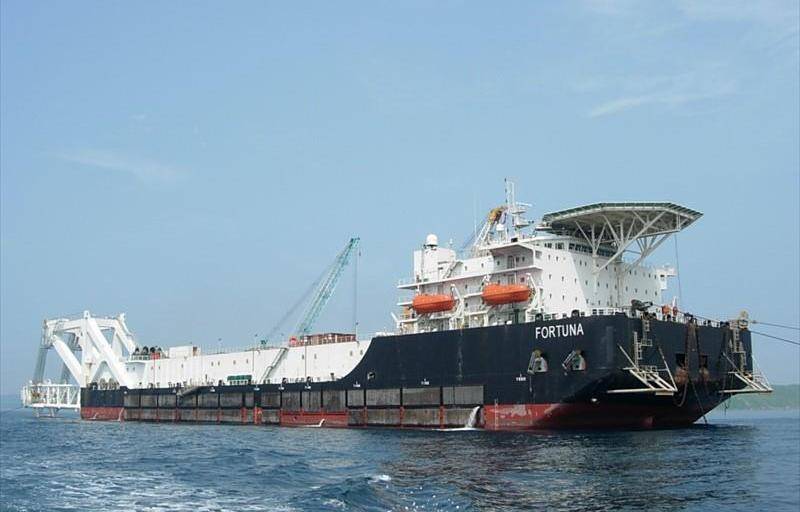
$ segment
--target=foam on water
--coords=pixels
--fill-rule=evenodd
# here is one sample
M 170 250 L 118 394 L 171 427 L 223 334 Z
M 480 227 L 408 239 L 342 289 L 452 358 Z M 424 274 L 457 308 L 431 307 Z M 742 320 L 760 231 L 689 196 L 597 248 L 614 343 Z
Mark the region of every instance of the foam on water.
M 385 429 L 298 429 L 249 426 L 185 425 L 76 421 L 72 419 L 36 420 L 26 411 L 4 411 L 0 416 L 0 510 L 151 510 L 204 512 L 214 510 L 444 510 L 525 509 L 569 510 L 584 509 L 695 509 L 795 511 L 800 500 L 800 412 L 711 418 L 712 426 L 670 431 L 521 433 L 486 432 L 466 427 L 449 431 L 471 431 L 471 435 L 444 436 L 432 431 Z

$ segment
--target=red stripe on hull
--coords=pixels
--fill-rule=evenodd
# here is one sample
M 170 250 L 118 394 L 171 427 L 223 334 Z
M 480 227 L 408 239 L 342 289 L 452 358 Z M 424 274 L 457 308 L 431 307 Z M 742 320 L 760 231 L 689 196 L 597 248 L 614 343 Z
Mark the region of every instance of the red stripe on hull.
M 80 407 L 80 413 L 81 419 L 88 420 L 117 421 L 123 421 L 125 414 L 123 407 Z
M 280 426 L 311 426 L 334 427 L 348 427 L 347 412 L 319 412 L 297 411 L 280 411 Z
M 579 404 L 558 403 L 548 404 L 484 405 L 484 428 L 491 430 L 558 429 L 565 428 L 639 428 L 643 429 L 668 427 L 689 426 L 701 416 L 700 412 L 690 409 L 666 407 L 613 404 Z
M 581 428 L 630 428 L 639 429 L 681 427 L 689 426 L 702 416 L 702 412 L 695 409 L 663 405 L 631 405 L 604 403 L 581 403 L 575 404 L 558 403 L 550 404 L 485 405 L 476 426 L 491 430 L 519 430 Z M 348 412 L 280 411 L 279 424 L 283 426 L 302 426 L 347 427 L 348 423 Z M 126 420 L 142 420 L 139 410 L 134 409 L 127 411 L 122 407 L 82 407 L 79 414 L 83 420 L 121 421 Z M 181 413 L 177 410 L 156 411 L 151 420 L 172 422 L 180 420 L 197 422 L 196 411 Z M 263 419 L 263 409 L 255 407 L 251 417 L 248 409 L 241 409 L 241 424 L 261 424 Z M 399 410 L 400 424 L 381 423 L 382 426 L 402 427 L 405 410 Z M 438 421 L 440 429 L 444 427 L 444 408 L 440 407 Z M 361 423 L 349 426 L 363 426 L 369 424 L 364 409 Z M 209 411 L 219 421 L 220 410 Z

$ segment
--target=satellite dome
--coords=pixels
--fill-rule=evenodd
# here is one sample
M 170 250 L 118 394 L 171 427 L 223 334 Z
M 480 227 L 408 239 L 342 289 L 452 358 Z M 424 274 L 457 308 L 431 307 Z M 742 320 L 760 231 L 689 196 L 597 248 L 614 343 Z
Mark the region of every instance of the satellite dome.
M 438 246 L 438 239 L 437 235 L 433 234 L 428 234 L 425 241 L 425 245 L 427 246 L 434 247 Z

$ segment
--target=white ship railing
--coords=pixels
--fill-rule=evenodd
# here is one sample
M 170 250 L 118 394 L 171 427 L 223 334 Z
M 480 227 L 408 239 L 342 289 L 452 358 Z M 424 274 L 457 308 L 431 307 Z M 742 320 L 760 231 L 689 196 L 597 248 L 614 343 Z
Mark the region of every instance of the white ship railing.
M 63 409 L 72 409 L 76 410 L 80 408 L 80 389 L 77 385 L 69 384 L 58 384 L 47 382 L 35 384 L 31 383 L 23 387 L 21 391 L 21 399 L 24 407 L 39 409 L 50 409 L 54 410 Z

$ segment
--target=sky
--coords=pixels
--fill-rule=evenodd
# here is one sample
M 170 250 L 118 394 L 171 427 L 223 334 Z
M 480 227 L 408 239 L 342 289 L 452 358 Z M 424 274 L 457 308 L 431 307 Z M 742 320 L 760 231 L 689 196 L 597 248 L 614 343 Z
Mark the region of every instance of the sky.
M 705 316 L 729 318 L 746 309 L 754 320 L 797 326 L 800 307 L 800 46 L 798 1 L 506 2 L 501 5 L 464 2 L 38 2 L 0 1 L 0 393 L 14 393 L 31 377 L 43 319 L 89 310 L 97 314 L 126 313 L 128 324 L 142 344 L 240 347 L 267 333 L 352 236 L 362 237 L 357 276 L 351 264 L 318 328 L 351 330 L 356 302 L 360 334 L 391 329 L 398 280 L 411 275 L 412 253 L 430 232 L 457 246 L 472 232 L 475 218 L 503 201 L 503 177 L 515 179 L 518 199 L 533 204 L 530 217 L 591 202 L 669 200 L 702 211 L 705 216 L 650 258 L 652 264 L 679 262 L 682 308 Z M 756 359 L 773 383 L 800 382 L 800 350 L 796 346 L 754 336 Z M 759 325 L 759 330 L 796 340 L 799 332 Z M 677 295 L 676 280 L 665 298 Z

